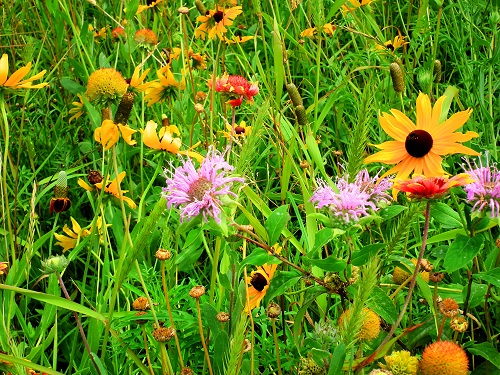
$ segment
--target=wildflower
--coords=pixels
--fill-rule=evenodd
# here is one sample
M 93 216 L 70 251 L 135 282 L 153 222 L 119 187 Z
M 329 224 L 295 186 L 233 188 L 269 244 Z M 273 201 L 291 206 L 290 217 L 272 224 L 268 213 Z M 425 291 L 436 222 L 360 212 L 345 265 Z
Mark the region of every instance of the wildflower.
M 135 145 L 137 141 L 132 140 L 132 136 L 136 131 L 127 125 L 117 124 L 112 120 L 104 120 L 100 127 L 96 128 L 94 132 L 94 139 L 98 142 L 102 144 L 104 149 L 106 150 L 110 149 L 113 145 L 117 143 L 121 134 L 126 143 L 130 145 Z
M 136 44 L 143 47 L 151 47 L 157 44 L 158 44 L 158 39 L 156 35 L 152 30 L 146 28 L 144 29 L 138 30 L 134 35 L 133 39 Z
M 42 261 L 43 273 L 46 274 L 56 273 L 59 274 L 68 266 L 69 262 L 64 255 L 59 255 L 61 256 L 52 256 L 45 261 Z
M 464 317 L 460 317 L 456 316 L 450 320 L 450 325 L 451 329 L 457 332 L 461 332 L 461 333 L 465 332 L 468 328 L 468 323 Z
M 495 165 L 490 167 L 487 159 L 486 166 L 483 166 L 481 160 L 479 166 L 475 162 L 473 167 L 468 163 L 468 168 L 466 171 L 474 181 L 465 186 L 464 189 L 467 194 L 467 201 L 473 205 L 472 210 L 478 213 L 482 213 L 483 210 L 490 210 L 490 218 L 498 217 L 500 214 L 500 172 Z
M 66 236 L 61 234 L 53 233 L 57 241 L 56 245 L 63 247 L 63 253 L 70 249 L 75 248 L 78 244 L 80 239 L 84 238 L 91 234 L 93 228 L 87 229 L 82 229 L 78 222 L 74 218 L 70 217 L 72 224 L 72 230 L 66 224 L 63 228 L 63 232 L 66 233 Z M 102 226 L 102 217 L 98 217 L 96 223 L 96 227 L 100 236 L 100 240 L 103 241 Z
M 6 274 L 7 271 L 6 271 L 8 267 L 8 262 L 0 262 L 0 275 Z
M 259 93 L 259 89 L 257 83 L 247 81 L 244 77 L 236 75 L 228 75 L 226 72 L 221 78 L 217 77 L 215 84 L 215 90 L 226 94 L 235 99 L 227 101 L 227 103 L 233 106 L 238 106 L 242 104 L 243 98 L 245 98 L 251 103 L 253 103 L 253 97 Z M 211 85 L 212 81 L 209 81 L 209 86 Z
M 380 325 L 381 325 L 379 316 L 369 308 L 363 308 L 363 322 L 359 332 L 356 337 L 361 340 L 365 341 L 369 341 L 375 338 L 379 335 L 380 331 Z M 348 309 L 339 317 L 338 321 L 338 325 L 342 330 L 344 319 L 350 320 L 351 311 L 352 310 Z
M 336 29 L 336 26 L 330 23 L 325 23 L 322 28 L 322 31 L 327 35 L 331 37 Z M 305 29 L 305 30 L 301 32 L 300 36 L 303 37 L 307 37 L 312 38 L 316 33 L 317 29 L 316 27 L 312 27 L 312 28 Z
M 401 351 L 395 351 L 390 355 L 384 357 L 386 364 L 384 368 L 392 372 L 393 375 L 416 375 L 418 368 L 418 358 L 410 355 L 412 354 L 408 351 L 403 350 Z
M 266 310 L 266 314 L 269 318 L 274 319 L 278 317 L 281 313 L 281 309 L 279 305 L 273 302 L 271 302 L 268 306 Z
M 264 264 L 264 265 L 256 267 L 256 270 L 251 272 L 250 276 L 246 278 L 246 282 L 248 285 L 248 296 L 245 311 L 249 314 L 255 308 L 259 307 L 262 300 L 265 296 L 269 287 L 271 281 L 278 266 L 278 264 Z M 282 249 L 278 244 L 272 246 L 274 253 L 280 254 Z
M 438 304 L 439 309 L 443 316 L 447 318 L 452 318 L 459 314 L 459 306 L 457 302 L 454 299 L 450 298 L 446 298 Z
M 95 38 L 97 43 L 99 43 L 98 39 L 101 38 L 106 38 L 106 33 L 107 29 L 111 26 L 108 26 L 102 27 L 98 32 L 90 23 L 88 27 L 89 29 L 89 31 L 93 31 L 94 33 L 94 38 Z
M 111 31 L 111 34 L 114 39 L 116 39 L 125 38 L 126 34 L 125 29 L 122 27 L 117 27 Z
M 189 10 L 190 11 L 188 7 L 182 6 L 178 8 L 178 12 L 181 14 L 185 14 L 185 15 L 189 14 Z
M 308 357 L 300 357 L 300 364 L 298 372 L 299 375 L 322 375 L 326 374 L 326 370 L 324 366 L 319 366 L 312 357 L 311 352 L 310 354 L 309 352 Z
M 190 290 L 189 295 L 193 298 L 197 299 L 201 297 L 201 296 L 205 294 L 205 287 L 201 285 L 199 285 L 194 287 Z
M 235 35 L 230 39 L 224 36 L 224 39 L 225 43 L 230 44 L 240 44 L 246 42 L 255 38 L 254 36 L 245 36 Z
M 184 155 L 195 158 L 198 162 L 202 162 L 203 156 L 196 152 L 187 150 L 180 150 L 182 143 L 181 139 L 174 135 L 180 136 L 180 132 L 176 125 L 162 126 L 158 134 L 156 130 L 159 124 L 151 120 L 148 121 L 144 130 L 140 130 L 143 136 L 143 143 L 147 146 L 153 149 L 166 151 L 171 153 Z
M 149 88 L 150 84 L 151 83 L 143 83 L 143 82 L 147 75 L 150 69 L 146 69 L 141 75 L 140 71 L 141 67 L 137 66 L 134 70 L 134 72 L 129 85 L 129 92 L 131 88 L 132 89 L 139 92 L 144 92 Z
M 402 284 L 412 277 L 412 276 L 413 275 L 399 267 L 395 267 L 393 274 L 393 279 L 394 283 L 401 285 Z M 426 282 L 428 282 L 429 281 L 430 273 L 424 270 L 423 271 L 419 271 L 419 273 L 422 279 Z M 418 259 L 415 258 L 411 259 L 411 263 L 412 262 L 415 267 Z M 427 261 L 426 259 L 422 259 L 422 263 Z
M 134 310 L 139 310 L 143 311 L 149 309 L 149 303 L 147 298 L 143 296 L 136 298 L 133 302 L 132 306 Z
M 112 195 L 120 200 L 119 187 L 120 183 L 124 178 L 127 172 L 123 171 L 113 180 L 109 180 L 109 175 L 107 179 L 106 178 L 107 184 L 103 189 L 103 183 L 101 182 L 91 186 L 81 179 L 78 180 L 78 184 L 83 188 L 88 191 L 94 191 L 94 185 L 97 190 L 103 190 L 107 193 Z M 136 205 L 131 198 L 125 196 L 124 194 L 128 192 L 128 190 L 121 190 L 122 196 L 123 201 L 128 204 L 129 208 L 135 209 Z
M 49 211 L 50 213 L 54 212 L 58 213 L 66 211 L 71 207 L 71 202 L 68 196 L 69 188 L 67 185 L 67 177 L 66 172 L 60 170 L 54 191 L 54 198 L 51 199 Z
M 434 272 L 429 275 L 429 277 L 430 281 L 436 283 L 437 283 L 441 282 L 444 278 L 444 273 L 440 272 Z
M 109 101 L 115 100 L 121 98 L 127 90 L 128 85 L 120 72 L 112 68 L 103 68 L 98 70 L 97 70 L 90 75 L 88 81 L 85 96 L 90 101 L 94 103 L 105 104 Z
M 153 330 L 152 334 L 156 341 L 161 342 L 167 342 L 175 336 L 175 329 L 171 327 L 160 327 Z
M 416 125 L 403 113 L 395 109 L 391 110 L 392 115 L 383 113 L 379 120 L 384 131 L 395 140 L 375 146 L 382 150 L 366 158 L 364 163 L 380 162 L 396 165 L 381 176 L 384 177 L 397 172 L 396 178 L 405 179 L 412 173 L 429 177 L 445 175 L 442 165 L 442 155 L 461 153 L 469 155 L 480 155 L 477 152 L 460 144 L 479 135 L 469 130 L 466 134 L 454 132 L 466 122 L 473 110 L 460 111 L 439 125 L 439 123 L 445 96 L 440 97 L 432 109 L 429 97 L 421 92 L 416 103 Z
M 216 6 L 215 9 L 209 10 L 208 14 L 199 16 L 197 17 L 197 21 L 202 23 L 195 31 L 195 37 L 205 40 L 207 34 L 209 39 L 213 39 L 217 36 L 220 40 L 224 40 L 224 35 L 227 31 L 226 26 L 231 26 L 236 17 L 243 12 L 242 7 L 238 6 L 232 7 L 227 9 Z
M 391 187 L 392 183 L 386 179 L 382 179 L 378 185 L 375 183 L 375 179 L 370 178 L 367 171 L 363 169 L 357 176 L 355 182 L 349 183 L 346 177 L 338 178 L 335 184 L 338 192 L 322 180 L 318 179 L 318 187 L 309 201 L 316 202 L 316 208 L 320 209 L 326 207 L 334 220 L 333 224 L 343 226 L 357 221 L 362 217 L 369 215 L 369 209 L 377 212 L 379 203 L 386 202 L 391 198 L 384 192 Z
M 203 54 L 196 53 L 191 50 L 189 50 L 187 56 L 187 60 L 192 62 L 192 67 L 199 70 L 204 70 L 207 68 L 206 61 L 206 55 L 201 55 Z
M 251 126 L 247 126 L 245 121 L 241 121 L 239 125 L 237 123 L 234 127 L 228 123 L 226 125 L 227 132 L 223 132 L 223 136 L 229 140 L 229 139 L 234 138 L 243 138 L 247 136 L 251 133 Z
M 158 260 L 162 261 L 169 260 L 172 256 L 171 252 L 170 251 L 166 249 L 161 248 L 156 251 L 155 256 Z
M 76 120 L 83 115 L 84 111 L 83 110 L 84 105 L 83 98 L 81 94 L 77 94 L 79 101 L 76 101 L 72 102 L 73 108 L 68 111 L 68 114 L 73 114 L 73 115 L 69 120 L 69 124 L 72 120 Z
M 349 12 L 355 11 L 357 9 L 364 6 L 371 4 L 371 3 L 376 0 L 348 0 L 345 2 L 349 5 L 342 5 L 342 11 L 344 15 Z
M 139 14 L 148 9 L 154 8 L 157 5 L 163 2 L 163 0 L 147 0 L 147 4 L 145 5 L 139 5 L 137 11 L 136 10 L 136 15 Z
M 22 67 L 17 70 L 8 78 L 9 69 L 8 60 L 8 54 L 3 54 L 0 60 L 0 87 L 4 87 L 14 89 L 35 89 L 42 88 L 48 85 L 48 83 L 41 83 L 33 85 L 33 81 L 37 80 L 43 77 L 46 72 L 46 70 L 36 74 L 30 78 L 23 80 L 23 79 L 30 71 L 32 65 L 30 61 L 26 66 Z
M 230 316 L 231 315 L 225 312 L 219 312 L 216 316 L 216 318 L 219 322 L 224 323 L 230 320 Z
M 421 360 L 419 364 L 419 374 L 424 375 L 433 375 L 437 374 L 444 375 L 468 375 L 468 359 L 466 353 L 460 346 L 453 342 L 449 341 L 438 341 L 427 346 L 422 354 Z
M 399 48 L 410 43 L 405 40 L 407 36 L 402 36 L 398 31 L 398 35 L 393 39 L 395 40 L 389 40 L 385 42 L 383 46 L 377 44 L 376 48 L 379 50 L 389 50 L 393 53 L 394 52 Z
M 439 198 L 446 194 L 452 186 L 461 186 L 472 183 L 473 179 L 468 174 L 463 173 L 449 178 L 448 176 L 434 177 L 427 177 L 418 175 L 409 180 L 396 179 L 394 183 L 394 189 L 405 192 L 413 199 L 434 199 Z
M 209 217 L 213 217 L 216 222 L 220 223 L 221 208 L 223 204 L 221 198 L 224 196 L 230 195 L 236 198 L 238 196 L 230 190 L 234 182 L 243 182 L 245 179 L 234 177 L 226 177 L 226 173 L 234 170 L 234 167 L 224 161 L 224 155 L 212 148 L 208 152 L 207 156 L 202 162 L 200 167 L 197 171 L 191 159 L 185 160 L 182 166 L 177 167 L 174 171 L 165 171 L 167 188 L 163 188 L 163 195 L 167 200 L 168 207 L 175 206 L 182 206 L 180 213 L 181 220 L 187 217 L 189 219 L 202 214 L 205 221 L 207 221 Z
M 167 65 L 157 71 L 158 79 L 157 81 L 150 82 L 149 86 L 146 90 L 146 95 L 144 99 L 148 102 L 148 107 L 158 102 L 164 101 L 173 90 L 184 90 L 186 86 L 185 79 L 183 75 L 180 81 L 176 80 L 171 70 L 169 65 Z

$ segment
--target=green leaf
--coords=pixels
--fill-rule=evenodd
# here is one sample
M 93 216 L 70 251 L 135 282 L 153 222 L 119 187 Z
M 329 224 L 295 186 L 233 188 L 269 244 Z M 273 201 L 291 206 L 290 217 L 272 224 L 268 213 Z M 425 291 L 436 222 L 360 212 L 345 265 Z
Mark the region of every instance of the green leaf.
M 299 273 L 295 271 L 280 271 L 272 280 L 266 295 L 266 296 L 270 302 L 275 296 L 279 296 L 285 293 L 286 290 L 294 286 L 299 282 L 302 276 L 297 274 Z
M 408 208 L 404 207 L 406 206 L 399 205 L 395 205 L 393 206 L 389 206 L 384 208 L 380 210 L 378 214 L 383 220 L 387 220 L 391 219 L 395 217 Z
M 500 288 L 500 268 L 498 267 L 489 271 L 476 274 L 474 274 L 474 277 L 492 284 L 493 285 Z
M 367 304 L 372 310 L 380 316 L 386 321 L 390 324 L 394 324 L 396 322 L 398 314 L 395 307 L 393 302 L 380 287 L 375 287 L 372 294 L 370 299 Z
M 139 4 L 139 0 L 129 0 L 127 4 L 125 18 L 128 20 L 132 20 L 134 17 L 137 11 Z
M 480 284 L 473 282 L 471 285 L 471 291 L 469 299 L 469 308 L 473 308 L 478 306 L 484 304 L 484 301 L 485 295 L 487 291 L 488 286 L 485 284 Z M 462 299 L 465 300 L 467 293 L 467 288 L 463 288 L 462 293 Z
M 288 213 L 288 205 L 285 205 L 278 208 L 271 213 L 267 219 L 265 225 L 266 230 L 268 234 L 269 242 L 270 245 L 274 245 L 278 240 L 283 230 L 287 224 L 290 219 L 290 215 Z
M 310 256 L 312 256 L 316 254 L 316 252 L 332 240 L 337 237 L 344 232 L 336 228 L 324 228 L 320 230 L 320 231 L 316 233 L 315 237 L 314 246 L 312 250 L 307 254 Z
M 484 240 L 482 236 L 469 237 L 464 235 L 459 234 L 450 246 L 446 254 L 444 262 L 444 267 L 447 271 L 449 273 L 453 272 L 468 264 L 479 252 L 483 245 Z
M 448 205 L 444 203 L 438 202 L 432 206 L 431 213 L 431 217 L 435 220 L 443 225 L 443 227 L 454 228 L 458 228 L 463 227 L 459 214 L 455 211 Z
M 258 249 L 253 250 L 251 254 L 242 261 L 239 266 L 239 272 L 241 272 L 246 265 L 261 266 L 265 264 L 279 264 L 280 262 L 278 259 L 271 255 L 265 250 L 261 248 L 256 248 Z
M 483 342 L 479 344 L 474 344 L 466 349 L 472 354 L 478 355 L 486 359 L 496 366 L 500 370 L 500 354 L 497 349 L 492 346 L 490 342 Z
M 284 76 L 283 49 L 282 43 L 277 20 L 274 17 L 273 29 L 272 33 L 273 41 L 272 43 L 274 60 L 276 97 L 276 104 L 279 105 L 282 96 Z
M 361 266 L 365 264 L 369 261 L 369 259 L 386 246 L 385 244 L 373 244 L 365 246 L 358 251 L 354 251 L 352 258 L 352 264 L 355 266 Z
M 330 363 L 330 368 L 328 374 L 329 375 L 342 375 L 343 373 L 342 369 L 346 355 L 346 351 L 345 344 L 341 342 L 335 349 L 333 353 L 332 359 Z
M 347 265 L 346 261 L 342 259 L 338 259 L 333 256 L 331 256 L 325 259 L 312 259 L 310 260 L 311 264 L 323 270 L 333 272 L 339 272 L 345 269 Z
M 63 87 L 63 88 L 67 90 L 72 94 L 76 95 L 79 94 L 83 94 L 85 91 L 85 87 L 84 87 L 76 82 L 66 77 L 62 77 L 64 78 L 61 78 L 60 83 Z

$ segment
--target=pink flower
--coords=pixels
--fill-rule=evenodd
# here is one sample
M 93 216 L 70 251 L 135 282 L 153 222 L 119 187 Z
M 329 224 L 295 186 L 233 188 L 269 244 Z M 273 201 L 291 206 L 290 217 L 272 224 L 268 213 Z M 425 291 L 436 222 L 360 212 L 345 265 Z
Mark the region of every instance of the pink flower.
M 479 168 L 475 162 L 474 167 L 469 164 L 469 169 L 466 171 L 474 181 L 463 188 L 467 194 L 467 199 L 469 203 L 474 204 L 472 208 L 473 211 L 481 212 L 484 208 L 492 210 L 490 214 L 491 218 L 500 216 L 500 173 L 496 166 L 490 167 L 488 160 L 485 167 L 483 166 L 481 160 L 480 163 Z
M 214 149 L 210 148 L 206 157 L 197 171 L 191 159 L 186 159 L 182 165 L 178 167 L 173 171 L 165 170 L 166 182 L 167 186 L 163 190 L 163 195 L 167 200 L 167 205 L 170 209 L 171 206 L 181 207 L 180 214 L 181 221 L 186 217 L 190 219 L 197 216 L 201 213 L 205 221 L 208 221 L 208 217 L 213 217 L 217 224 L 221 222 L 220 218 L 222 203 L 221 198 L 226 195 L 230 195 L 236 198 L 238 196 L 230 190 L 234 182 L 244 182 L 244 178 L 232 177 L 226 177 L 226 173 L 234 170 L 234 167 L 227 163 L 224 159 L 224 153 L 221 153 Z
M 235 99 L 228 101 L 228 105 L 229 104 L 233 106 L 238 106 L 242 104 L 243 98 L 245 98 L 251 103 L 253 103 L 253 97 L 259 93 L 258 83 L 248 82 L 244 77 L 236 75 L 232 75 L 224 74 L 221 78 L 217 78 L 215 84 L 215 90 L 218 92 L 226 93 Z M 209 85 L 211 85 L 211 81 L 209 81 Z

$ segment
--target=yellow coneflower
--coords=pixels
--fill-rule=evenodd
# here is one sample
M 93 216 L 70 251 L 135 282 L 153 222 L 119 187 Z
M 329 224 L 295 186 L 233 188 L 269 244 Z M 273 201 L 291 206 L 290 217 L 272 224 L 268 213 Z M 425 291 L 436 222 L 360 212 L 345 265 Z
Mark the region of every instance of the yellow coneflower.
M 370 4 L 376 0 L 349 0 L 345 2 L 348 4 L 346 5 L 342 5 L 342 11 L 344 15 L 349 12 L 355 11 L 355 10 L 359 8 Z
M 171 70 L 169 65 L 167 65 L 157 71 L 158 79 L 157 81 L 153 81 L 149 83 L 149 86 L 146 90 L 146 95 L 144 99 L 148 102 L 148 107 L 158 102 L 164 101 L 173 90 L 184 90 L 186 86 L 185 78 L 183 74 L 180 81 L 177 81 L 174 76 L 174 74 Z
M 224 41 L 228 44 L 240 44 L 246 42 L 255 38 L 254 36 L 245 36 L 235 35 L 230 39 L 226 37 L 224 37 Z
M 106 180 L 107 184 L 104 188 L 102 182 L 97 183 L 92 186 L 88 185 L 85 181 L 80 178 L 78 181 L 78 185 L 88 191 L 103 190 L 107 193 L 112 195 L 117 198 L 120 199 L 119 191 L 118 191 L 120 183 L 124 178 L 127 172 L 123 171 L 113 180 L 109 180 L 109 175 Z M 129 191 L 127 190 L 121 190 L 123 201 L 128 204 L 129 208 L 135 209 L 136 205 L 132 199 L 124 195 Z
M 375 45 L 378 50 L 388 50 L 392 53 L 402 46 L 409 44 L 410 43 L 405 40 L 407 38 L 406 36 L 402 36 L 398 31 L 398 35 L 392 40 L 389 40 L 385 42 L 383 46 L 379 44 Z
M 241 121 L 240 124 L 235 124 L 234 128 L 228 122 L 226 125 L 227 132 L 223 132 L 223 136 L 229 140 L 229 139 L 234 138 L 243 138 L 247 136 L 251 133 L 251 126 L 247 126 L 245 121 Z
M 112 68 L 103 68 L 97 70 L 90 75 L 88 81 L 85 96 L 90 101 L 94 103 L 107 104 L 108 101 L 119 99 L 124 95 L 127 90 L 128 85 L 120 72 Z
M 331 23 L 325 23 L 322 28 L 323 32 L 330 37 L 333 36 L 335 29 L 336 31 L 336 26 Z M 301 32 L 300 36 L 302 37 L 306 37 L 313 38 L 317 31 L 317 30 L 316 26 L 311 28 L 305 29 L 305 30 Z
M 100 127 L 96 128 L 94 132 L 94 138 L 98 143 L 102 144 L 103 148 L 106 150 L 110 149 L 113 145 L 117 143 L 119 139 L 121 134 L 125 142 L 130 145 L 135 145 L 136 141 L 132 139 L 132 135 L 137 131 L 126 125 L 121 124 L 117 124 L 112 120 L 104 120 Z
M 444 122 L 440 123 L 440 117 L 445 96 L 440 97 L 432 108 L 429 97 L 421 92 L 417 99 L 416 108 L 416 125 L 405 114 L 395 109 L 390 110 L 391 114 L 384 113 L 378 118 L 384 131 L 395 140 L 376 145 L 376 147 L 382 150 L 368 157 L 363 162 L 368 163 L 379 162 L 396 165 L 381 176 L 381 178 L 394 173 L 398 179 L 407 179 L 412 173 L 429 177 L 442 176 L 446 174 L 442 167 L 442 155 L 461 153 L 463 154 L 479 156 L 479 153 L 461 144 L 479 135 L 475 132 L 469 131 L 465 133 L 455 133 L 469 118 L 472 110 L 470 109 L 456 113 Z
M 26 66 L 22 67 L 17 70 L 9 77 L 8 76 L 9 71 L 8 58 L 8 54 L 3 54 L 0 60 L 0 88 L 4 87 L 12 89 L 35 89 L 42 88 L 48 85 L 48 83 L 40 83 L 33 86 L 33 81 L 37 80 L 43 77 L 46 72 L 46 70 L 41 71 L 30 78 L 25 80 L 22 79 L 30 72 L 32 65 L 30 61 Z
M 63 232 L 67 234 L 65 235 L 54 233 L 54 236 L 58 242 L 55 243 L 63 248 L 63 253 L 71 249 L 75 248 L 80 240 L 86 237 L 92 233 L 92 229 L 82 229 L 78 222 L 74 218 L 70 217 L 72 224 L 72 230 L 65 224 L 63 228 Z M 102 217 L 98 217 L 96 224 L 97 229 L 102 241 L 102 234 L 101 230 L 102 224 Z
M 139 14 L 148 9 L 153 8 L 157 5 L 163 2 L 163 0 L 158 0 L 154 1 L 150 0 L 147 0 L 147 4 L 145 5 L 139 5 L 137 11 L 136 10 L 136 15 Z
M 145 92 L 150 86 L 150 83 L 143 83 L 150 69 L 146 69 L 141 75 L 141 66 L 137 66 L 134 70 L 134 72 L 132 78 L 131 78 L 128 90 L 131 91 Z
M 197 17 L 197 21 L 202 23 L 195 31 L 195 37 L 200 38 L 204 40 L 207 34 L 209 39 L 213 39 L 216 37 L 224 41 L 224 35 L 227 31 L 226 26 L 231 26 L 236 17 L 243 12 L 242 7 L 238 6 L 232 7 L 227 9 L 222 7 L 216 6 L 215 9 L 209 10 L 207 15 L 202 15 Z
M 186 155 L 195 159 L 200 162 L 204 159 L 203 156 L 196 152 L 187 150 L 180 150 L 182 143 L 179 130 L 176 125 L 162 126 L 158 134 L 156 130 L 159 124 L 151 120 L 148 121 L 144 130 L 140 130 L 143 137 L 143 143 L 148 147 L 157 150 L 161 150 L 176 154 Z

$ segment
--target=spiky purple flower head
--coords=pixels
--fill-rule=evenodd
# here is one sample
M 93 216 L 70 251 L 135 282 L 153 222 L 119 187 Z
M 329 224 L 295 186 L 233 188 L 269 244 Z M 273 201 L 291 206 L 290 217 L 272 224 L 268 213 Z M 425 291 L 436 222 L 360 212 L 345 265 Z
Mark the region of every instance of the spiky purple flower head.
M 206 222 L 210 216 L 218 223 L 222 222 L 220 218 L 222 203 L 221 198 L 227 194 L 235 198 L 238 196 L 230 190 L 234 182 L 244 182 L 244 178 L 232 177 L 226 177 L 226 173 L 234 170 L 234 167 L 227 163 L 224 159 L 225 152 L 221 153 L 211 147 L 198 170 L 195 167 L 191 159 L 185 159 L 182 165 L 178 167 L 173 171 L 165 169 L 164 172 L 167 186 L 163 189 L 163 195 L 167 201 L 167 207 L 175 206 L 180 207 L 180 217 L 181 221 L 185 218 L 190 219 L 197 216 L 201 213 Z
M 323 180 L 317 179 L 318 187 L 309 201 L 316 202 L 316 206 L 319 210 L 324 207 L 328 208 L 330 214 L 337 218 L 343 219 L 343 224 L 349 224 L 357 221 L 362 217 L 369 215 L 369 210 L 377 211 L 379 202 L 387 202 L 392 198 L 385 192 L 392 187 L 392 183 L 387 179 L 382 179 L 377 185 L 376 181 L 378 176 L 370 178 L 366 170 L 362 170 L 356 177 L 355 181 L 351 183 L 348 182 L 347 176 L 338 178 L 335 185 L 339 192 L 337 192 Z
M 468 168 L 464 167 L 466 171 L 475 182 L 464 186 L 464 189 L 467 194 L 467 199 L 469 203 L 473 204 L 472 211 L 481 212 L 484 210 L 490 210 L 490 215 L 492 218 L 500 216 L 500 172 L 495 165 L 490 167 L 488 159 L 486 159 L 486 166 L 483 166 L 482 161 L 479 159 L 479 167 L 475 161 L 473 166 L 467 161 Z

